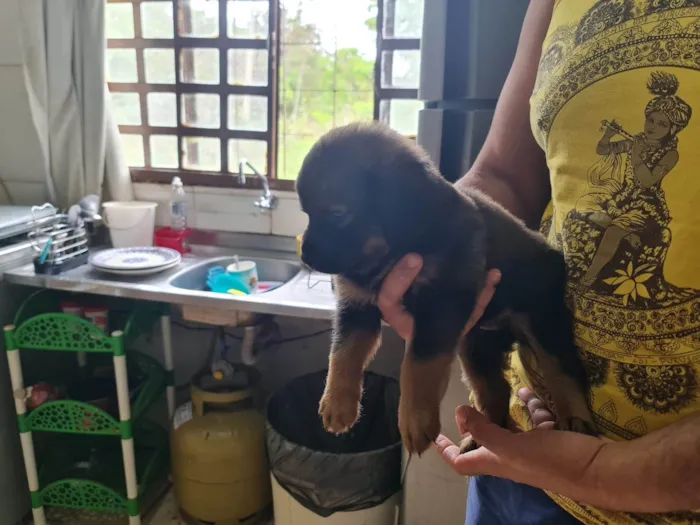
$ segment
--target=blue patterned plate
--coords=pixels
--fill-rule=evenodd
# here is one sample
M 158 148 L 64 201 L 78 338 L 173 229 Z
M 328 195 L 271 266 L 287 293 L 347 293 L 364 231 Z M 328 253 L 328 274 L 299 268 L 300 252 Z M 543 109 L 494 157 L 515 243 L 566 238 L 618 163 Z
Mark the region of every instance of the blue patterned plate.
M 128 271 L 154 269 L 177 264 L 181 259 L 180 253 L 173 249 L 161 247 L 136 247 L 132 248 L 118 248 L 101 251 L 91 256 L 90 263 L 97 268 L 107 270 Z

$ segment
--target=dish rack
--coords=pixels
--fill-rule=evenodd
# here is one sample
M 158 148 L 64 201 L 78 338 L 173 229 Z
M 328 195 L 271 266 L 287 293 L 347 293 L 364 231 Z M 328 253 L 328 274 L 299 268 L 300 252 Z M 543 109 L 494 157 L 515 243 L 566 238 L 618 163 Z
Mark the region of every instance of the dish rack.
M 55 275 L 88 263 L 88 241 L 86 229 L 81 220 L 71 225 L 68 215 L 64 213 L 56 213 L 51 221 L 47 221 L 38 217 L 39 212 L 53 206 L 49 202 L 41 206 L 32 206 L 32 212 L 34 228 L 28 235 L 28 239 L 32 242 L 32 247 L 35 255 L 34 260 L 35 273 Z

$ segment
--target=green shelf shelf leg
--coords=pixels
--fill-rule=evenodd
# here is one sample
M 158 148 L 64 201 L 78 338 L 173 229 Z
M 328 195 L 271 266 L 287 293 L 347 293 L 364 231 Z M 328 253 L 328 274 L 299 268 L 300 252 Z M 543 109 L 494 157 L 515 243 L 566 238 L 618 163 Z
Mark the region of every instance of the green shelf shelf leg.
M 14 339 L 14 326 L 5 326 L 4 331 L 9 369 L 13 394 L 20 432 L 21 445 L 28 484 L 31 495 L 32 512 L 34 525 L 47 525 L 47 523 L 40 490 L 36 460 L 31 430 L 27 427 L 25 415 L 27 410 L 24 394 L 25 390 L 19 351 Z
M 138 491 L 131 412 L 128 383 L 127 365 L 123 339 L 123 332 L 117 331 L 112 334 L 114 341 L 114 363 L 121 432 L 121 441 L 126 487 L 126 496 L 128 500 L 129 525 L 141 525 L 138 503 Z
M 169 315 L 163 315 L 161 318 L 161 328 L 163 344 L 164 358 L 165 367 L 168 379 L 166 393 L 169 419 L 172 420 L 174 414 L 176 401 L 175 396 L 174 369 L 171 324 L 171 319 Z

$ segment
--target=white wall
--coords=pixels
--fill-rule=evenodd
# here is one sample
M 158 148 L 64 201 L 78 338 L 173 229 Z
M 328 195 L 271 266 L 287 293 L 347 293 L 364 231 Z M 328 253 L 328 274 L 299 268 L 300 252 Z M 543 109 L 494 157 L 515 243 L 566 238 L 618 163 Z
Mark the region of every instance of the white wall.
M 467 479 L 456 475 L 442 460 L 435 451 L 431 450 L 420 459 L 413 457 L 406 476 L 404 495 L 404 518 L 403 525 L 461 525 L 465 523 L 466 511 Z M 456 360 L 453 365 L 450 383 L 441 407 L 442 432 L 455 443 L 460 439 L 455 420 L 455 408 L 468 402 L 468 393 L 461 381 L 461 368 Z
M 188 198 L 188 222 L 190 227 L 202 230 L 207 230 L 269 234 L 294 237 L 304 231 L 307 221 L 306 217 L 301 211 L 296 192 L 274 192 L 279 199 L 276 209 L 271 212 L 262 211 L 253 204 L 261 196 L 261 190 L 246 190 L 230 188 L 198 187 L 185 187 L 185 191 Z M 135 183 L 135 195 L 138 200 L 154 201 L 159 203 L 156 220 L 158 225 L 169 225 L 169 211 L 170 189 L 168 185 Z

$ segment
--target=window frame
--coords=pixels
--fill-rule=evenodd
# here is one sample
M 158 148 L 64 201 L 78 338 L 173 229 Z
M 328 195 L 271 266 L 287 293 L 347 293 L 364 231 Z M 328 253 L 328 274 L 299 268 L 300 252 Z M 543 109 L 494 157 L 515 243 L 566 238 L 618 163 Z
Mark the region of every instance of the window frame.
M 395 12 L 397 0 L 378 0 L 377 25 L 377 52 L 374 75 L 375 92 L 374 107 L 374 120 L 380 121 L 381 102 L 385 101 L 398 100 L 418 100 L 419 92 L 418 88 L 382 88 L 382 78 L 392 78 L 393 66 L 393 56 L 387 55 L 386 61 L 384 53 L 389 53 L 395 51 L 420 51 L 421 38 L 385 37 L 385 23 L 388 19 L 391 24 L 395 23 Z
M 267 169 L 256 166 L 260 172 L 266 172 L 271 188 L 282 191 L 294 191 L 295 180 L 277 179 L 279 139 L 278 120 L 280 59 L 281 55 L 280 0 L 266 0 L 269 6 L 268 39 L 245 39 L 229 38 L 227 32 L 228 0 L 209 0 L 218 2 L 219 37 L 213 38 L 197 38 L 180 36 L 178 25 L 179 10 L 182 0 L 106 0 L 110 3 L 132 4 L 134 31 L 134 38 L 107 39 L 107 49 L 134 49 L 136 53 L 137 81 L 133 83 L 108 82 L 109 91 L 115 93 L 135 93 L 139 95 L 141 125 L 119 125 L 120 133 L 140 135 L 142 139 L 145 167 L 129 167 L 133 182 L 169 184 L 174 176 L 179 176 L 186 185 L 195 186 L 249 188 L 263 188 L 258 177 L 248 176 L 244 185 L 239 182 L 236 173 L 228 172 L 228 139 L 266 140 L 267 144 Z M 384 52 L 400 50 L 420 50 L 420 38 L 388 38 L 384 36 L 385 10 L 395 8 L 396 0 L 377 0 L 377 54 L 374 66 L 374 98 L 373 119 L 379 120 L 382 100 L 418 99 L 418 88 L 382 88 L 382 72 L 387 73 L 391 79 L 392 60 L 384 60 Z M 268 86 L 244 86 L 228 84 L 228 49 L 267 49 Z M 267 131 L 228 130 L 228 96 L 237 94 L 267 96 Z M 206 48 L 219 50 L 219 84 L 182 83 L 180 65 L 182 48 Z M 197 128 L 183 125 L 180 97 L 188 93 L 211 93 L 219 95 L 220 125 L 218 129 Z M 221 172 L 214 172 L 183 169 L 183 137 L 217 137 L 220 142 Z M 156 39 L 144 38 L 141 16 L 141 4 L 148 1 L 169 2 L 173 7 L 173 38 Z M 144 49 L 173 49 L 175 60 L 175 84 L 146 83 Z M 148 93 L 173 93 L 176 98 L 176 127 L 149 126 L 147 99 Z M 151 168 L 150 135 L 165 135 L 177 137 L 178 151 L 178 169 Z

